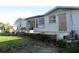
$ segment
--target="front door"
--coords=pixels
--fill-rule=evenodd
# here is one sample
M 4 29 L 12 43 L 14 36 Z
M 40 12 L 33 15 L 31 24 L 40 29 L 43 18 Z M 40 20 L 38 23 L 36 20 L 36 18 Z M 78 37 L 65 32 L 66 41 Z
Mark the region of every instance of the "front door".
M 58 15 L 59 19 L 59 31 L 67 31 L 67 27 L 66 18 L 66 14 L 64 13 L 65 14 L 60 14 Z

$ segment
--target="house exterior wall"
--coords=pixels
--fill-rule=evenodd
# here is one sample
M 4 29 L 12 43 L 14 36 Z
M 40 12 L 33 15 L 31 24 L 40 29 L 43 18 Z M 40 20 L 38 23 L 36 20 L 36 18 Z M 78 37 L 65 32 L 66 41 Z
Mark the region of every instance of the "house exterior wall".
M 50 14 L 43 16 L 45 20 L 45 23 L 43 28 L 37 27 L 36 24 L 36 20 L 42 17 L 33 18 L 33 19 L 24 20 L 20 20 L 16 23 L 19 30 L 20 28 L 25 27 L 28 28 L 29 24 L 26 22 L 29 21 L 35 20 L 35 23 L 34 32 L 41 33 L 49 34 L 53 35 L 56 34 L 58 39 L 62 39 L 64 35 L 68 35 L 71 31 L 71 30 L 75 30 L 78 35 L 79 35 L 79 10 L 64 10 L 66 9 L 62 10 L 64 9 L 61 9 L 57 10 L 53 12 L 50 13 Z M 60 14 L 64 14 L 65 12 L 66 16 L 66 21 L 67 31 L 59 31 L 59 20 L 60 22 L 59 17 Z M 50 25 L 49 21 L 49 17 L 52 16 L 56 16 L 56 23 L 51 23 Z M 20 26 L 20 21 L 21 23 L 21 27 Z M 38 21 L 38 23 L 39 23 L 39 22 Z M 31 23 L 31 25 L 32 25 L 32 24 Z M 62 25 L 63 25 L 63 24 L 62 23 Z M 38 24 L 38 26 L 39 26 L 39 25 Z
M 79 10 L 71 10 L 67 12 L 67 32 L 64 34 L 70 33 L 73 29 L 75 31 L 78 36 L 79 39 Z M 62 34 L 61 32 L 60 35 L 57 36 L 62 37 L 61 33 Z
M 76 11 L 72 11 L 72 30 L 75 30 L 78 35 L 79 38 L 79 10 L 74 10 Z
M 35 18 L 35 25 L 34 32 L 41 32 L 46 31 L 46 28 L 45 28 L 47 24 L 45 23 L 47 23 L 45 17 L 41 17 L 37 18 Z M 40 25 L 36 26 L 37 25 L 36 22 L 38 20 L 37 24 L 38 23 L 39 23 L 39 18 L 40 18 L 44 18 L 44 22 L 45 22 L 43 26 L 44 27 L 40 27 Z M 41 26 L 42 26 L 42 25 L 41 24 Z
M 29 29 L 32 27 L 35 27 L 35 18 L 31 19 L 26 20 L 27 24 L 26 22 L 26 28 Z
M 27 21 L 22 19 L 23 20 L 19 20 L 19 21 L 15 23 L 16 28 L 17 26 L 17 31 L 20 31 L 22 27 L 23 29 L 25 27 L 26 28 Z M 20 25 L 21 25 L 21 26 L 20 27 Z
M 21 27 L 26 27 L 27 21 L 28 20 L 22 20 L 21 23 Z
M 17 29 L 17 32 L 20 28 L 20 20 L 16 22 L 15 25 Z
M 72 24 L 71 21 L 71 16 L 70 11 L 58 10 L 54 12 L 53 12 L 50 14 L 45 16 L 45 27 L 43 28 L 35 28 L 34 31 L 36 32 L 38 32 L 43 33 L 41 32 L 48 34 L 57 34 L 58 38 L 62 38 L 64 35 L 68 35 L 70 33 Z M 66 13 L 66 21 L 67 25 L 66 23 L 67 29 L 67 31 L 59 31 L 59 19 L 58 15 L 60 14 L 64 14 L 62 13 Z M 56 16 L 56 23 L 53 23 L 49 24 L 49 16 L 54 16 L 52 15 Z M 62 25 L 63 25 L 63 24 L 62 23 Z

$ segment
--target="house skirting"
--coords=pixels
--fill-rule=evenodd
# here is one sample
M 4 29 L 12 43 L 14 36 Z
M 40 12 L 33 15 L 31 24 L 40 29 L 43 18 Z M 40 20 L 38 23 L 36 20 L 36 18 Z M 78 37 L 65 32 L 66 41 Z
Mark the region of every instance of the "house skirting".
M 52 32 L 46 31 L 44 32 L 40 31 L 38 32 L 33 32 L 36 33 L 44 34 L 51 35 L 57 35 L 57 40 L 62 39 L 63 39 L 63 37 L 70 34 L 71 33 L 66 31 L 62 32 Z

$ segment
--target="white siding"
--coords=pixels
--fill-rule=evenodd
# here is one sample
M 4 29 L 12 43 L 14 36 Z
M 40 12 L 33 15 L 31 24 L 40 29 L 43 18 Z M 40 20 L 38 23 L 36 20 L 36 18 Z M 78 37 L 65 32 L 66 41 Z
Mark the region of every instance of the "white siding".
M 70 17 L 70 13 L 66 11 L 60 10 L 57 11 L 46 16 L 45 17 L 45 27 L 43 28 L 35 28 L 35 32 L 36 31 L 40 32 L 38 31 L 48 32 L 59 32 L 59 23 L 58 14 L 65 13 L 66 13 L 67 21 L 68 25 L 67 23 L 67 31 L 70 31 L 71 27 L 70 29 L 71 26 L 69 26 L 70 22 L 69 24 Z M 51 23 L 50 25 L 49 20 L 49 16 L 56 16 L 56 23 Z
M 79 35 L 79 10 L 74 10 L 76 11 L 72 11 L 72 19 L 73 23 L 72 24 L 72 29 L 75 30 L 78 35 Z
M 71 11 L 69 11 L 66 13 L 67 21 L 67 32 L 71 32 L 72 28 L 72 18 Z
M 66 10 L 68 11 L 59 10 L 58 11 L 54 11 L 56 12 L 50 14 L 46 16 L 45 17 L 45 27 L 43 28 L 35 28 L 34 31 L 36 32 L 40 32 L 41 33 L 42 32 L 52 34 L 57 34 L 58 38 L 63 38 L 64 35 L 68 35 L 70 32 L 72 28 L 71 26 L 72 26 L 71 18 L 71 14 L 70 11 Z M 61 31 L 60 33 L 59 28 L 59 20 L 58 15 L 60 14 L 64 14 L 62 13 L 66 13 L 66 19 L 67 23 L 66 21 L 67 25 L 66 23 L 67 27 L 67 31 L 63 32 L 65 31 Z M 52 16 L 50 15 L 55 16 L 56 16 L 56 23 L 53 23 L 49 24 L 49 16 Z M 63 25 L 63 24 L 62 23 L 62 25 Z
M 17 21 L 19 22 L 16 22 L 15 26 L 16 24 L 17 30 L 19 30 L 24 27 L 26 27 L 27 21 L 22 19 L 22 20 Z M 21 26 L 20 28 L 20 23 L 21 21 Z
M 49 21 L 49 17 L 47 15 L 46 19 L 47 17 L 46 23 L 47 21 L 46 26 L 46 31 L 51 32 L 52 31 L 53 32 L 57 32 L 58 30 L 58 16 L 56 16 L 56 23 L 51 23 L 50 25 Z
M 26 27 L 26 20 L 21 20 L 21 27 Z

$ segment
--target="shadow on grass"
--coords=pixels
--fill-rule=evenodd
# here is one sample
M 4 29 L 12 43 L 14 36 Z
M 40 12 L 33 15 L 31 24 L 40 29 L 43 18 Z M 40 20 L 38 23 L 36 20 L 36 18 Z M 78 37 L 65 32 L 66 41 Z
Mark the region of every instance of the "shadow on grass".
M 0 42 L 0 52 L 5 52 L 5 53 L 9 51 L 14 48 L 16 48 L 20 46 L 31 46 L 32 42 L 32 40 L 30 38 L 22 37 L 22 39 L 9 40 L 9 41 Z

